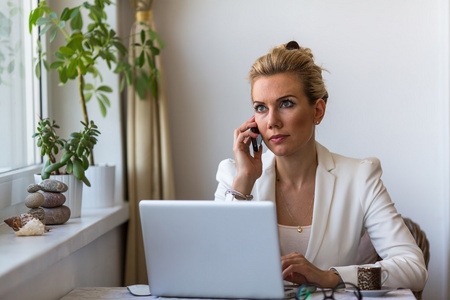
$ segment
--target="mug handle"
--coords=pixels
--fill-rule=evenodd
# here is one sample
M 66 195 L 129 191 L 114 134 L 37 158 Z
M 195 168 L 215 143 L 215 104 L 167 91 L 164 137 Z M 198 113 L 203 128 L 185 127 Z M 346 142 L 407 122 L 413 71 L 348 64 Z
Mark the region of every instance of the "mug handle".
M 385 282 L 389 277 L 389 272 L 386 270 L 382 270 L 382 278 L 381 285 L 383 286 Z

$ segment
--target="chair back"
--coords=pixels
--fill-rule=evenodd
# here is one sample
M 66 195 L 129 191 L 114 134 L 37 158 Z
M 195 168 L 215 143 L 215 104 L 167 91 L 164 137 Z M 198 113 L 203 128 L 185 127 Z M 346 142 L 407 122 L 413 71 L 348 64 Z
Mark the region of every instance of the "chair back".
M 421 229 L 419 225 L 411 220 L 411 219 L 403 217 L 404 222 L 412 234 L 419 248 L 422 250 L 424 257 L 426 267 L 428 270 L 428 265 L 430 258 L 429 242 L 424 231 Z M 413 292 L 413 293 L 416 298 L 416 299 L 421 300 L 422 298 L 422 291 L 416 291 L 418 292 Z

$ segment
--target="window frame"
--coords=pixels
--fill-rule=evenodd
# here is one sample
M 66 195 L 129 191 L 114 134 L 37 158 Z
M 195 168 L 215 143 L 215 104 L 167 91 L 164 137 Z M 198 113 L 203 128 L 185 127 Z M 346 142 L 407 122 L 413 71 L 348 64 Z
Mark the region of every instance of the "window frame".
M 25 82 L 31 82 L 32 88 L 26 91 L 25 97 L 31 97 L 32 101 L 26 103 L 25 107 L 26 113 L 26 135 L 29 139 L 24 146 L 27 148 L 27 166 L 5 171 L 0 173 L 0 216 L 11 207 L 24 202 L 27 195 L 27 186 L 34 182 L 34 174 L 39 173 L 42 167 L 42 158 L 35 141 L 31 136 L 35 131 L 38 115 L 45 117 L 48 113 L 47 92 L 45 88 L 47 81 L 47 74 L 44 67 L 42 73 L 40 80 L 35 76 L 34 67 L 34 61 L 37 51 L 37 45 L 35 41 L 39 38 L 38 31 L 33 30 L 31 35 L 28 31 L 28 15 L 30 11 L 38 6 L 39 0 L 22 0 L 24 14 L 22 24 L 25 31 L 23 43 L 25 51 L 24 65 L 28 66 L 25 72 Z M 43 43 L 42 47 L 45 47 L 45 43 Z

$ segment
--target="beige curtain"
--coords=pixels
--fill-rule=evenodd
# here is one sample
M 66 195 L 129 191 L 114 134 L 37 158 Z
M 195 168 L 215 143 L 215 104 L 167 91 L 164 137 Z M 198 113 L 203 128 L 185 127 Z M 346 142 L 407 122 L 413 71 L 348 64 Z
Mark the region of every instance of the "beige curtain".
M 147 277 L 141 229 L 138 205 L 139 201 L 145 199 L 175 199 L 174 190 L 173 175 L 166 103 L 166 96 L 164 82 L 164 74 L 162 68 L 160 55 L 156 57 L 156 66 L 161 72 L 161 77 L 159 83 L 159 97 L 158 102 L 153 98 L 151 92 L 147 93 L 146 99 L 141 100 L 133 88 L 129 88 L 127 100 L 127 164 L 128 186 L 128 196 L 130 208 L 130 216 L 127 240 L 125 274 L 125 285 L 138 284 L 147 284 Z M 152 11 L 152 0 L 130 0 L 131 4 L 135 11 L 135 20 L 130 34 L 140 32 L 142 25 L 138 24 L 142 21 L 154 27 Z M 141 35 L 136 35 L 135 39 L 139 41 Z M 136 41 L 131 38 L 130 45 Z M 135 57 L 141 53 L 134 53 Z

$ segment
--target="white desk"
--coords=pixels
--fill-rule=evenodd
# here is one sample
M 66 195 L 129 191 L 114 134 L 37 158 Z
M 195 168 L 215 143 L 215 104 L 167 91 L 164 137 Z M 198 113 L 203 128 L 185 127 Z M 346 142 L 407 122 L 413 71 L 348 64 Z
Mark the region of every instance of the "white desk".
M 76 288 L 60 300 L 71 300 L 94 299 L 126 299 L 147 300 L 151 299 L 154 300 L 158 298 L 154 296 L 134 296 L 128 291 L 126 287 L 86 287 L 82 288 Z M 389 292 L 382 297 L 374 297 L 366 298 L 364 299 L 377 300 L 386 300 L 390 299 L 405 300 L 416 300 L 416 299 L 410 290 L 404 289 Z M 350 294 L 336 293 L 334 294 L 336 300 L 357 299 Z M 322 294 L 317 293 L 312 295 L 308 300 L 322 300 Z M 159 298 L 160 299 L 168 300 L 172 298 Z M 188 300 L 196 300 L 191 298 Z

